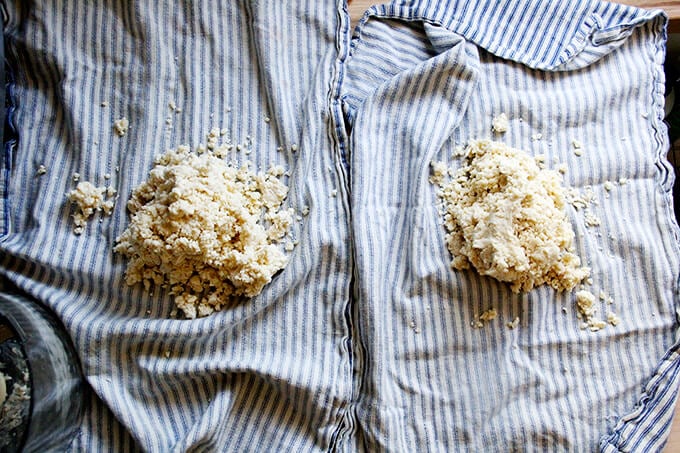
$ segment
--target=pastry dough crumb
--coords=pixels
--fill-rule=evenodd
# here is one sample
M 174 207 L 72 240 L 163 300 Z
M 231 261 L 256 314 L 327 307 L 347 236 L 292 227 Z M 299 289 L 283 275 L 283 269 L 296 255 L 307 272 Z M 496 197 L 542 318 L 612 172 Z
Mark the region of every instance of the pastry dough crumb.
M 519 317 L 515 317 L 513 321 L 511 322 L 506 323 L 506 326 L 510 329 L 512 330 L 518 327 L 520 322 L 520 318 Z
M 464 157 L 466 153 L 466 147 L 461 145 L 459 145 L 454 148 L 454 151 L 452 156 L 453 158 Z
M 474 319 L 471 323 L 472 327 L 477 328 L 484 328 L 485 322 L 489 322 L 497 318 L 497 312 L 495 308 L 490 308 Z
M 492 131 L 501 134 L 507 132 L 509 128 L 509 121 L 507 116 L 505 113 L 501 113 L 492 119 Z
M 603 321 L 595 317 L 596 313 L 597 313 L 596 300 L 595 296 L 590 292 L 586 290 L 581 290 L 576 293 L 576 306 L 580 317 L 584 322 L 583 328 L 587 328 L 592 332 L 596 332 L 606 327 L 606 322 Z
M 585 223 L 587 227 L 597 227 L 601 225 L 601 219 L 591 212 L 587 211 L 585 214 Z
M 289 189 L 277 176 L 281 169 L 275 168 L 266 173 L 256 173 L 244 165 L 239 168 L 229 165 L 209 151 L 200 154 L 194 153 L 185 145 L 158 157 L 145 182 L 135 188 L 127 204 L 130 220 L 128 227 L 117 239 L 115 251 L 129 258 L 125 275 L 126 283 L 131 286 L 141 282 L 148 288 L 153 284 L 168 286 L 177 308 L 188 318 L 208 316 L 238 298 L 257 296 L 279 270 L 284 268 L 288 260 L 279 243 L 288 233 L 293 217 L 293 210 L 281 208 Z
M 487 310 L 480 315 L 479 319 L 483 321 L 490 321 L 496 318 L 497 317 L 497 313 L 496 309 L 492 308 L 488 310 Z
M 541 154 L 534 157 L 534 159 L 536 162 L 537 166 L 541 169 L 542 169 L 546 168 L 545 161 L 545 155 Z
M 619 317 L 614 313 L 610 311 L 607 315 L 607 322 L 613 326 L 615 327 L 619 325 L 621 321 Z
M 438 193 L 442 203 L 442 211 L 447 232 L 446 243 L 452 255 L 452 267 L 458 271 L 474 267 L 479 273 L 509 283 L 513 292 L 528 291 L 546 283 L 558 291 L 571 290 L 589 275 L 589 268 L 581 266 L 581 260 L 574 252 L 574 232 L 565 214 L 565 197 L 559 173 L 539 168 L 535 160 L 525 152 L 509 147 L 503 143 L 477 139 L 467 145 L 464 164 L 453 173 L 451 181 L 443 181 L 435 175 L 433 179 L 439 187 Z
M 129 126 L 129 122 L 127 118 L 123 117 L 115 121 L 113 127 L 118 136 L 123 136 L 128 132 Z
M 443 183 L 448 171 L 448 165 L 444 162 L 431 162 L 431 174 L 429 178 L 429 182 L 433 184 L 439 185 L 439 184 Z
M 88 220 L 93 216 L 96 211 L 102 211 L 104 215 L 110 215 L 114 207 L 114 200 L 106 198 L 112 196 L 107 187 L 97 187 L 88 181 L 78 182 L 76 188 L 67 193 L 67 199 L 77 207 L 77 211 L 73 215 L 75 228 L 74 233 L 78 235 L 83 232 Z
M 591 186 L 584 186 L 583 191 L 580 191 L 574 187 L 567 189 L 565 193 L 567 201 L 570 204 L 577 210 L 590 208 L 592 205 L 597 204 L 595 194 Z
M 587 323 L 588 327 L 591 332 L 596 332 L 601 330 L 605 328 L 607 324 L 603 321 L 599 319 L 592 319 Z

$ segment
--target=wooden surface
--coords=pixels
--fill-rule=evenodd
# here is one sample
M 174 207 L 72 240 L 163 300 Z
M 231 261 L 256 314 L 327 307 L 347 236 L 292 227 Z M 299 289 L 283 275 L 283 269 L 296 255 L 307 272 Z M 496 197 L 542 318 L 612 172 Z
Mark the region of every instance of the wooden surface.
M 670 19 L 669 32 L 680 32 L 680 0 L 651 0 L 647 1 L 641 0 L 621 0 L 618 2 L 626 4 L 648 8 L 663 8 L 669 16 Z M 675 419 L 668 442 L 664 451 L 668 453 L 680 452 L 680 404 L 675 411 Z M 374 0 L 351 0 L 348 7 L 354 24 L 361 17 L 365 10 L 374 4 L 384 3 Z
M 669 32 L 673 32 L 675 33 L 680 32 L 680 1 L 676 0 L 617 0 L 618 2 L 630 5 L 646 8 L 659 8 L 664 10 L 668 15 L 670 20 L 669 25 Z
M 680 1 L 676 0 L 616 0 L 620 3 L 646 8 L 657 8 L 662 9 L 669 15 L 669 22 L 668 31 L 671 33 L 676 33 L 680 32 Z M 361 1 L 357 0 L 357 3 L 362 3 Z

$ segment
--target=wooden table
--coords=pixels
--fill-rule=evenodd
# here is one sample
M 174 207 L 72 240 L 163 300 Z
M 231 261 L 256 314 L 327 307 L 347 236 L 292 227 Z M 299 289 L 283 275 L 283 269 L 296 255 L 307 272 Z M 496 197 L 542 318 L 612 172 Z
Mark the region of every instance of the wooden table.
M 617 0 L 620 3 L 648 8 L 659 8 L 664 9 L 669 16 L 669 33 L 680 33 L 680 0 Z M 385 3 L 375 0 L 350 0 L 349 7 L 350 14 L 354 24 L 361 17 L 365 10 L 374 4 Z M 674 452 L 680 452 L 680 421 L 673 424 L 671 432 L 665 451 L 669 453 Z M 677 405 L 675 412 L 675 420 L 680 420 L 680 405 Z
M 637 6 L 645 8 L 659 8 L 665 10 L 669 17 L 669 27 L 668 29 L 670 33 L 676 33 L 680 32 L 680 1 L 676 0 L 616 0 L 620 3 Z M 356 3 L 362 3 L 361 1 L 356 0 Z M 368 2 L 362 2 L 365 4 Z

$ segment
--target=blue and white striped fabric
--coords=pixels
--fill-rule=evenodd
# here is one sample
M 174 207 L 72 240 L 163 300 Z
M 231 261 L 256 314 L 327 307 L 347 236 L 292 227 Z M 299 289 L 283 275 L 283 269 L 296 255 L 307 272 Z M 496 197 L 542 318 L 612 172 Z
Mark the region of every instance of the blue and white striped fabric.
M 344 0 L 154 2 L 37 0 L 28 5 L 6 5 L 8 52 L 15 80 L 12 90 L 17 143 L 2 150 L 0 271 L 6 282 L 36 297 L 60 317 L 74 341 L 93 392 L 82 428 L 69 450 L 80 451 L 652 451 L 660 449 L 668 434 L 680 377 L 677 320 L 680 234 L 672 210 L 673 173 L 664 156 L 668 146 L 663 117 L 664 14 L 590 0 L 397 1 L 368 10 L 352 37 Z M 252 137 L 251 161 L 260 168 L 277 162 L 290 169 L 288 205 L 311 211 L 293 230 L 298 243 L 289 264 L 259 296 L 201 320 L 173 319 L 171 298 L 161 289 L 128 288 L 123 281 L 124 260 L 110 250 L 127 223 L 124 200 L 146 176 L 155 155 L 183 143 L 198 145 L 211 127 L 225 128 L 236 143 Z M 587 228 L 582 212 L 569 208 L 578 253 L 592 268 L 592 291 L 613 297 L 599 312 L 616 311 L 622 324 L 594 333 L 579 329 L 571 296 L 543 288 L 519 296 L 494 280 L 450 269 L 434 187 L 428 182 L 431 160 L 452 160 L 453 150 L 471 138 L 495 138 L 544 158 L 548 168 L 566 162 L 565 185 L 579 189 L 590 185 L 598 203 L 592 207 L 602 226 Z M 112 216 L 90 222 L 84 234 L 75 237 L 65 196 L 74 172 L 98 184 L 110 183 L 121 195 Z M 494 306 L 500 317 L 481 330 L 470 327 L 475 317 Z M 491 135 L 491 119 L 503 111 L 511 120 L 504 136 Z M 132 129 L 122 138 L 112 133 L 112 122 L 124 115 Z M 583 156 L 573 154 L 572 140 L 582 141 Z M 629 181 L 607 191 L 605 181 Z M 517 316 L 521 323 L 515 330 L 504 327 Z M 183 110 L 178 114 L 167 107 L 172 101 Z
M 9 8 L 11 20 L 27 17 L 11 29 L 9 50 L 16 81 L 14 96 L 19 141 L 2 185 L 8 188 L 3 202 L 2 273 L 7 279 L 45 303 L 61 318 L 72 336 L 94 396 L 72 451 L 211 451 L 223 449 L 327 450 L 334 444 L 351 392 L 350 332 L 345 312 L 350 296 L 351 261 L 347 196 L 330 197 L 331 190 L 344 188 L 337 138 L 331 134 L 330 89 L 336 79 L 336 37 L 343 6 L 334 2 L 251 2 L 61 1 L 33 1 L 30 13 Z M 124 260 L 111 249 L 127 222 L 125 203 L 133 187 L 145 180 L 155 155 L 182 144 L 199 145 L 212 127 L 224 128 L 234 143 L 253 142 L 251 154 L 237 156 L 264 170 L 276 162 L 289 169 L 289 207 L 310 206 L 310 213 L 293 232 L 302 245 L 293 252 L 288 267 L 257 297 L 208 318 L 191 321 L 172 318 L 172 301 L 164 291 L 127 287 L 123 280 Z M 93 219 L 80 237 L 73 235 L 72 211 L 63 194 L 73 187 L 72 173 L 99 186 L 109 183 L 121 194 L 112 216 Z M 131 129 L 121 138 L 112 129 L 113 122 L 123 116 L 129 119 Z M 47 168 L 45 176 L 35 174 L 39 164 Z M 178 113 L 168 107 L 171 102 L 182 110 Z

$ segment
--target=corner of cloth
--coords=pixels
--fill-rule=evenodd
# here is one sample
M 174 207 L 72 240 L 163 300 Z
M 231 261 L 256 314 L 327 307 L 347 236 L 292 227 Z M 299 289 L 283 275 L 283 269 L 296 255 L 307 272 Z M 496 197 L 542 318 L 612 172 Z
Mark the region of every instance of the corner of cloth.
M 602 453 L 610 453 L 624 451 L 661 451 L 669 435 L 680 384 L 680 342 L 676 342 L 674 346 L 667 351 L 634 408 L 631 412 L 620 417 L 616 425 L 610 433 L 601 438 L 599 448 Z
M 662 31 L 665 40 L 665 30 L 668 18 L 664 12 L 658 9 L 648 10 L 620 4 L 614 4 L 597 1 L 594 8 L 585 18 L 571 41 L 558 56 L 556 60 L 538 68 L 554 71 L 567 71 L 580 69 L 589 66 L 623 45 L 636 29 L 649 23 L 656 22 Z
M 394 0 L 390 3 L 373 7 L 367 11 L 357 27 L 359 34 L 362 25 L 373 17 L 396 18 L 410 21 L 419 20 L 439 25 L 461 35 L 467 40 L 501 58 L 521 63 L 533 69 L 549 71 L 563 71 L 576 70 L 592 64 L 622 45 L 635 29 L 655 20 L 661 20 L 663 25 L 667 19 L 662 10 L 650 10 L 598 0 L 526 0 L 519 6 L 514 0 L 448 0 L 440 2 L 433 2 L 422 0 Z

